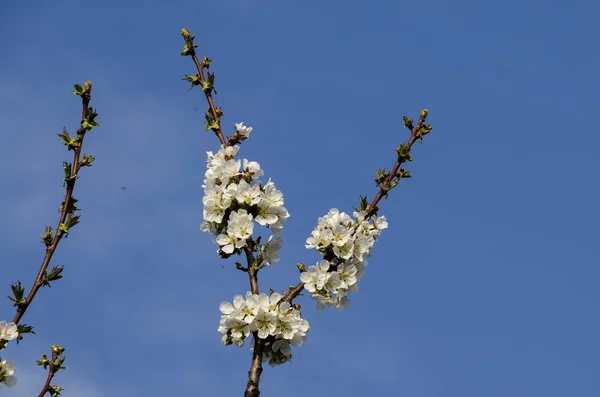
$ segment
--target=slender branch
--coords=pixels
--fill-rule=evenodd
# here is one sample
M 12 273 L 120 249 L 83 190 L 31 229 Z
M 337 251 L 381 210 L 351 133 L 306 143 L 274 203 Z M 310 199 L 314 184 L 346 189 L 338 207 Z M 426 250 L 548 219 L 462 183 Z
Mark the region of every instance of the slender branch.
M 289 303 L 292 303 L 293 299 L 294 299 L 303 291 L 305 283 L 301 282 L 295 286 L 292 290 L 290 290 L 286 296 L 285 301 Z
M 192 36 L 187 29 L 183 29 L 182 32 L 184 39 L 189 46 L 187 47 L 187 52 L 192 58 L 196 66 L 198 72 L 197 76 L 198 76 L 202 85 L 206 82 L 204 75 L 204 69 L 208 68 L 208 64 L 204 62 L 200 62 L 194 50 L 195 46 L 193 42 L 195 36 Z M 211 111 L 214 120 L 217 125 L 217 130 L 215 133 L 223 146 L 226 147 L 228 146 L 221 128 L 220 117 L 219 113 L 214 103 L 212 96 L 212 88 L 208 89 L 202 89 L 205 95 Z
M 39 290 L 44 284 L 44 280 L 48 267 L 60 241 L 68 233 L 60 226 L 64 226 L 68 216 L 73 213 L 70 209 L 74 206 L 73 192 L 78 173 L 82 165 L 81 160 L 82 146 L 86 131 L 83 125 L 78 130 L 76 139 L 78 144 L 73 148 L 74 154 L 73 163 L 71 167 L 71 177 L 66 182 L 66 189 L 61 213 L 56 232 L 50 244 L 47 245 L 46 252 L 35 281 L 24 301 L 17 304 L 17 310 L 12 322 L 18 325 Z M 82 122 L 89 116 L 88 112 L 90 112 L 89 103 L 91 99 L 91 83 L 87 82 L 81 95 L 82 101 Z M 6 345 L 6 340 L 0 343 L 0 349 Z
M 367 217 L 372 216 L 377 205 L 381 199 L 392 186 L 391 184 L 396 177 L 401 165 L 407 160 L 399 157 L 388 177 L 379 190 L 373 201 L 369 205 L 367 213 Z M 413 145 L 420 136 L 419 134 L 427 116 L 428 112 L 424 109 L 420 114 L 419 120 L 416 126 L 411 131 L 411 135 L 406 145 L 408 155 Z
M 66 368 L 61 365 L 64 361 L 65 357 L 62 355 L 65 349 L 56 345 L 52 345 L 52 359 L 48 360 L 45 354 L 43 355 L 41 360 L 38 361 L 38 365 L 48 368 L 48 373 L 46 381 L 44 386 L 37 397 L 44 397 L 48 393 L 57 397 L 63 389 L 58 386 L 53 386 L 50 384 L 53 379 L 55 374 L 59 371 Z
M 255 266 L 255 259 L 252 250 L 245 245 L 244 250 L 246 255 L 247 263 L 247 270 L 249 278 L 250 286 L 252 294 L 259 294 L 258 281 L 257 275 L 259 270 Z
M 57 371 L 53 365 L 49 365 L 48 373 L 46 381 L 44 386 L 40 392 L 38 396 L 38 397 L 42 397 L 47 393 L 51 391 L 51 386 L 50 384 L 53 378 Z M 52 356 L 53 361 L 56 360 L 56 356 L 55 358 L 56 353 L 53 353 L 53 358 Z
M 378 192 L 372 202 L 368 206 L 366 218 L 370 218 L 375 212 L 379 202 L 393 186 L 392 184 L 397 177 L 400 167 L 407 159 L 399 156 L 391 171 L 386 179 L 382 184 Z M 416 126 L 412 128 L 410 137 L 406 144 L 407 155 L 410 151 L 413 145 L 421 136 L 421 131 L 428 113 L 426 109 L 421 111 L 419 120 Z M 286 302 L 290 303 L 304 290 L 304 283 L 300 282 L 293 288 L 287 292 L 285 299 Z

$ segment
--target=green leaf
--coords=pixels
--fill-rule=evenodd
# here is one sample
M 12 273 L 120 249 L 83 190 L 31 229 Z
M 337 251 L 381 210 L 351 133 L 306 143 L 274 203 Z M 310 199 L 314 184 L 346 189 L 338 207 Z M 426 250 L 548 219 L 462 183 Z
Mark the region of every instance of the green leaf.
M 426 135 L 430 133 L 432 131 L 433 127 L 433 126 L 426 124 L 424 124 L 419 131 L 419 134 L 421 137 Z
M 182 56 L 185 56 L 194 55 L 194 48 L 199 47 L 193 43 L 194 38 L 195 40 L 195 35 L 191 35 L 189 31 L 186 29 L 182 29 L 182 30 L 181 34 L 185 41 L 184 49 L 181 53 Z
M 54 266 L 49 272 L 46 270 L 43 277 L 42 281 L 42 285 L 50 287 L 50 283 L 51 281 L 55 281 L 60 279 L 63 277 L 61 274 L 64 268 L 65 267 L 58 267 Z
M 185 75 L 183 79 L 181 80 L 185 80 L 191 83 L 190 84 L 189 90 L 191 90 L 194 86 L 201 85 L 201 81 L 200 77 L 196 74 L 197 75 Z
M 53 238 L 52 227 L 48 226 L 46 226 L 43 234 L 40 234 L 42 241 L 45 245 L 47 247 L 49 247 L 52 243 Z
M 414 128 L 413 125 L 413 120 L 407 117 L 406 115 L 407 114 L 403 115 L 403 119 L 405 128 L 411 130 Z
M 75 137 L 75 138 L 71 137 L 66 128 L 63 128 L 63 133 L 59 134 L 56 134 L 61 138 L 62 138 L 61 144 L 67 146 L 68 150 L 73 150 L 80 145 L 79 139 Z
M 19 324 L 17 327 L 19 334 L 35 334 L 35 333 L 32 326 L 25 324 Z
M 17 306 L 23 303 L 24 303 L 25 299 L 24 300 L 25 291 L 20 282 L 21 281 L 17 281 L 16 283 L 10 285 L 11 289 L 13 293 L 13 296 L 8 296 L 9 299 L 14 302 L 14 306 Z
M 87 110 L 85 118 L 82 119 L 81 124 L 82 129 L 88 131 L 92 130 L 93 127 L 98 126 L 99 126 L 99 124 L 95 119 L 98 115 L 93 108 L 89 107 Z
M 203 89 L 204 91 L 209 93 L 212 91 L 214 91 L 216 95 L 218 93 L 217 92 L 214 88 L 214 84 L 215 74 L 213 73 L 208 72 L 207 75 L 207 79 L 202 83 Z
M 411 156 L 410 155 L 410 150 L 408 146 L 404 144 L 400 144 L 396 149 L 398 156 L 398 160 L 403 162 L 404 161 L 411 161 L 413 160 Z
M 70 215 L 66 223 L 67 224 L 61 224 L 58 229 L 68 235 L 69 232 L 71 228 L 78 224 L 79 222 L 80 215 Z
M 95 157 L 84 153 L 82 160 L 80 162 L 80 166 L 85 167 L 91 167 L 92 163 L 95 161 Z
M 367 210 L 368 204 L 367 196 L 359 196 L 359 207 L 352 207 L 358 212 Z
M 72 94 L 75 95 L 79 96 L 83 94 L 84 90 L 82 86 L 76 83 L 74 85 L 74 91 L 72 91 Z

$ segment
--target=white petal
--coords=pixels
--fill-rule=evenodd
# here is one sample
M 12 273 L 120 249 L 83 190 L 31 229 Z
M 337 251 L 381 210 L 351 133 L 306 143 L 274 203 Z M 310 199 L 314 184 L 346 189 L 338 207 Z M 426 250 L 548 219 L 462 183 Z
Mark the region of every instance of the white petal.
M 232 313 L 234 310 L 234 306 L 229 302 L 225 301 L 221 303 L 219 308 L 222 313 L 227 315 Z

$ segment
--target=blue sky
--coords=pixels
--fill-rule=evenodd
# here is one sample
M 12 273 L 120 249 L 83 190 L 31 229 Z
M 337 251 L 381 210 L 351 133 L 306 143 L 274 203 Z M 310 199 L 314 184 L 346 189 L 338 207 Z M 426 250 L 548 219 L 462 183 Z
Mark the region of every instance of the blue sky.
M 391 224 L 377 244 L 351 310 L 316 312 L 312 300 L 302 297 L 303 311 L 312 327 L 306 344 L 296 351 L 293 363 L 265 370 L 261 386 L 264 396 L 391 395 L 418 397 L 599 396 L 600 349 L 598 224 L 600 219 L 597 150 L 600 140 L 595 123 L 599 105 L 598 4 L 591 1 L 449 1 L 405 2 L 221 0 L 209 1 L 4 2 L 0 7 L 0 166 L 3 183 L 0 206 L 3 222 L 0 261 L 2 289 L 18 279 L 30 286 L 44 253 L 38 237 L 45 225 L 55 225 L 61 196 L 62 161 L 71 157 L 58 143 L 57 132 L 77 129 L 81 102 L 69 94 L 73 83 L 90 79 L 101 126 L 86 137 L 86 151 L 98 157 L 94 167 L 82 171 L 75 195 L 83 209 L 81 223 L 60 246 L 53 263 L 66 265 L 65 278 L 40 294 L 24 319 L 39 332 L 3 352 L 3 358 L 16 360 L 20 384 L 5 396 L 37 395 L 46 376 L 34 363 L 52 342 L 66 346 L 68 370 L 56 377 L 66 396 L 241 396 L 250 360 L 247 348 L 222 347 L 217 330 L 220 302 L 248 289 L 246 276 L 216 256 L 210 236 L 199 231 L 205 152 L 219 147 L 214 135 L 203 131 L 202 113 L 206 106 L 200 91 L 188 91 L 182 75 L 195 72 L 190 59 L 179 56 L 183 26 L 197 35 L 199 54 L 211 56 L 226 130 L 242 120 L 255 129 L 241 150 L 242 157 L 258 161 L 283 192 L 292 218 L 286 223 L 281 263 L 260 273 L 261 289 L 281 289 L 298 281 L 295 262 L 316 263 L 318 255 L 303 246 L 317 219 L 333 206 L 349 212 L 360 194 L 374 195 L 374 169 L 392 165 L 395 146 L 408 137 L 400 118 L 428 107 L 434 132 L 414 150 L 413 179 L 403 182 L 381 209 Z M 0 305 L 0 319 L 11 319 L 14 311 L 6 298 Z

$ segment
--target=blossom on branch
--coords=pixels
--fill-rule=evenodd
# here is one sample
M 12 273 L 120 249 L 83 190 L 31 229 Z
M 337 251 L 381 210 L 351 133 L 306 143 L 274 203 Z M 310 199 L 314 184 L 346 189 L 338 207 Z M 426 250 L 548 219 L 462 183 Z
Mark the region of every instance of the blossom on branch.
M 3 320 L 1 321 L 0 322 L 0 342 L 3 341 L 9 341 L 17 338 L 19 334 L 18 332 L 18 328 L 16 324 L 11 322 L 9 323 Z M 1 347 L 0 350 L 2 350 Z
M 261 339 L 265 341 L 265 352 L 262 360 L 267 360 L 273 365 L 281 364 L 292 359 L 290 345 L 299 346 L 305 341 L 310 323 L 301 317 L 300 310 L 284 300 L 281 294 L 274 292 L 269 295 L 263 293 L 258 295 L 247 292 L 245 299 L 240 294 L 234 297 L 233 304 L 229 302 L 224 302 L 219 306 L 222 314 L 218 330 L 222 335 L 222 342 L 226 345 L 234 344 L 238 346 L 243 346 L 246 338 L 253 332 Z
M 383 229 L 387 228 L 388 224 L 384 216 L 367 218 L 365 211 L 353 212 L 354 219 L 347 214 L 333 208 L 325 216 L 318 219 L 318 224 L 306 241 L 306 249 L 314 248 L 326 258 L 315 265 L 307 268 L 300 276 L 306 290 L 313 293 L 312 298 L 318 301 L 316 309 L 320 310 L 328 306 L 333 306 L 337 309 L 349 307 L 350 303 L 347 295 L 358 290 L 357 281 L 364 276 L 364 269 L 368 262 L 363 258 L 369 255 L 374 244 Z
M 216 237 L 214 241 L 219 245 L 218 253 L 224 258 L 241 253 L 248 240 L 253 238 L 254 222 L 270 229 L 273 233 L 280 234 L 283 224 L 290 216 L 284 205 L 283 195 L 281 191 L 277 190 L 274 183 L 269 179 L 264 186 L 258 178 L 265 175 L 258 162 L 245 159 L 239 160 L 234 159 L 240 149 L 238 145 L 233 146 L 222 146 L 217 153 L 207 152 L 207 168 L 204 181 L 203 212 L 204 220 L 201 225 L 201 230 L 211 233 Z M 271 242 L 271 236 L 268 244 L 263 246 L 262 264 L 269 265 L 277 262 L 279 258 L 278 251 L 281 246 L 281 239 L 276 239 Z M 236 127 L 236 134 L 246 139 L 253 128 L 238 123 Z

